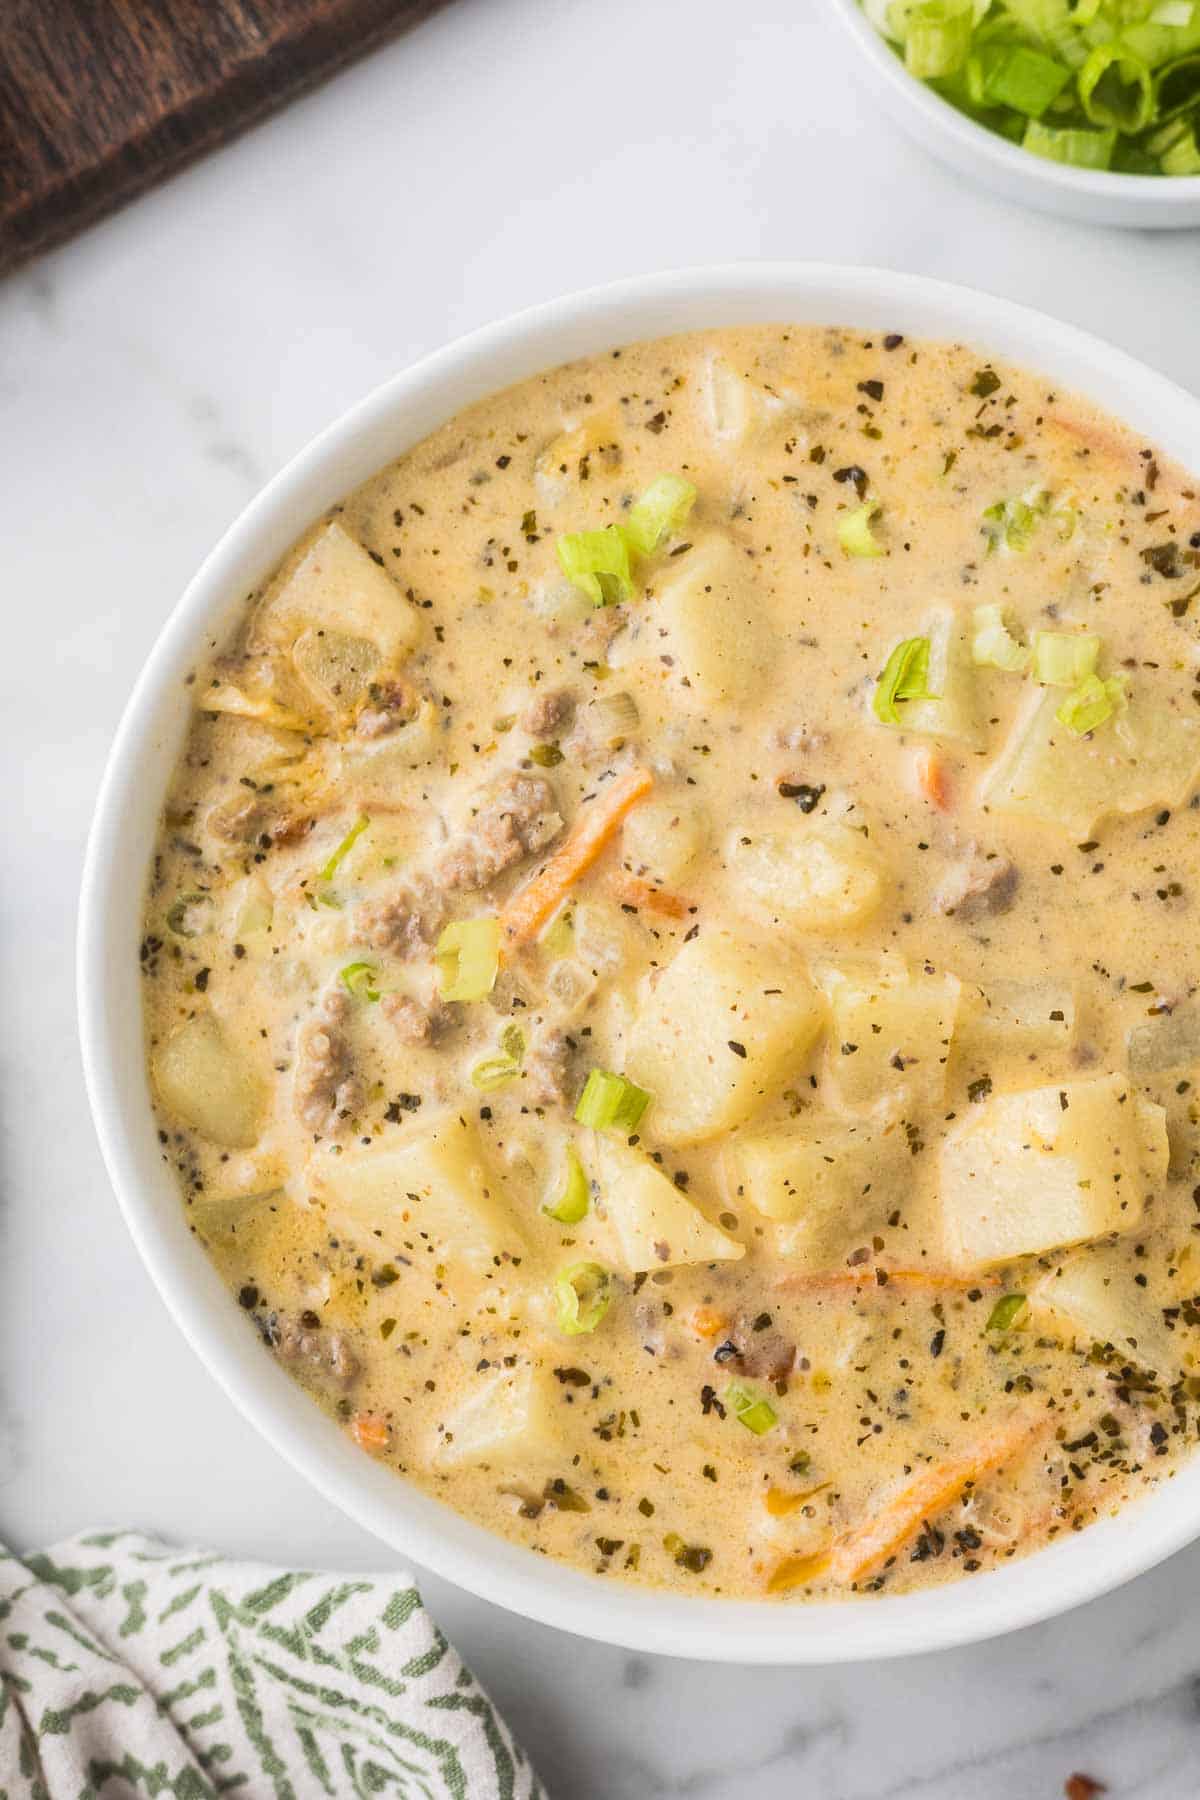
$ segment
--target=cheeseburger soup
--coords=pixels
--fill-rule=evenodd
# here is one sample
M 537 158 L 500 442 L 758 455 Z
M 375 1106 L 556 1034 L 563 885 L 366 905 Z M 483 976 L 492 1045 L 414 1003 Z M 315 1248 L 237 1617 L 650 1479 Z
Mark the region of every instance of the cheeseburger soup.
M 695 334 L 614 351 L 530 380 L 456 417 L 317 522 L 191 677 L 195 717 L 168 792 L 142 941 L 148 1053 L 164 1157 L 177 1171 L 189 1221 L 263 1344 L 367 1454 L 494 1532 L 600 1575 L 696 1592 L 792 1599 L 900 1591 L 985 1570 L 1086 1526 L 1172 1476 L 1200 1429 L 1198 865 L 1200 506 L 1191 476 L 1076 396 L 961 345 L 783 327 Z

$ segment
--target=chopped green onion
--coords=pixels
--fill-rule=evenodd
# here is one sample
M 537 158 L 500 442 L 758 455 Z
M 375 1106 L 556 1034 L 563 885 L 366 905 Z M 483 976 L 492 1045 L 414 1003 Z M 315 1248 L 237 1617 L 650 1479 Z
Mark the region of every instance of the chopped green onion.
M 1185 126 L 1160 153 L 1159 163 L 1163 173 L 1169 176 L 1184 177 L 1200 174 L 1200 148 L 1197 143 L 1195 126 Z
M 380 998 L 380 991 L 376 985 L 378 978 L 378 969 L 372 964 L 365 961 L 359 961 L 346 965 L 340 972 L 341 981 L 347 990 L 356 998 L 376 1003 Z
M 595 1330 L 608 1310 L 611 1300 L 609 1272 L 597 1263 L 584 1261 L 561 1270 L 553 1282 L 557 1328 L 566 1336 L 588 1334 Z
M 1182 114 L 1188 113 L 1200 104 L 1200 52 L 1193 51 L 1167 64 L 1157 72 L 1155 92 L 1158 120 L 1164 124 Z M 1152 136 L 1145 147 L 1155 151 L 1155 140 Z
M 1195 5 L 1195 0 L 1159 0 L 1150 12 L 1147 23 L 1184 29 L 1192 23 Z
M 474 1001 L 484 999 L 493 989 L 498 971 L 500 958 L 500 928 L 498 919 L 492 915 L 451 922 L 444 928 L 435 947 L 434 958 L 438 968 L 440 997 L 447 1001 Z
M 517 1077 L 520 1072 L 520 1064 L 505 1055 L 483 1059 L 472 1067 L 469 1078 L 474 1087 L 483 1092 L 495 1091 Z
M 624 1077 L 594 1067 L 590 1072 L 575 1110 L 575 1119 L 580 1124 L 593 1129 L 615 1129 L 630 1134 L 635 1131 L 651 1099 L 651 1095 Z
M 725 1388 L 723 1399 L 740 1423 L 756 1435 L 763 1435 L 771 1430 L 778 1422 L 778 1415 L 768 1401 L 740 1382 L 732 1382 Z
M 1092 170 L 1105 170 L 1109 168 L 1116 143 L 1116 130 L 1092 130 L 1076 127 L 1053 127 L 1031 119 L 1022 139 L 1023 147 L 1036 155 L 1065 165 Z
M 1004 622 L 1002 606 L 994 604 L 985 604 L 974 608 L 973 620 L 972 659 L 978 665 L 995 667 L 1013 673 L 1021 673 L 1028 667 L 1031 659 L 1031 651 L 1012 636 Z
M 657 477 L 642 494 L 632 508 L 624 524 L 625 535 L 633 549 L 639 554 L 647 556 L 654 554 L 666 538 L 676 533 L 690 514 L 697 498 L 697 490 L 691 482 L 676 474 L 664 474 Z
M 1082 736 L 1098 728 L 1116 713 L 1124 709 L 1126 702 L 1124 682 L 1120 676 L 1113 676 L 1103 680 L 1091 673 L 1074 690 L 1056 711 L 1055 717 L 1075 735 Z
M 629 600 L 634 592 L 630 563 L 630 545 L 621 527 L 614 524 L 603 528 L 561 535 L 556 541 L 556 551 L 560 567 L 569 580 L 598 607 Z
M 978 81 L 979 105 L 1005 105 L 1030 118 L 1040 118 L 1072 80 L 1071 71 L 1058 61 L 1022 44 L 993 45 L 977 60 L 982 79 Z
M 905 63 L 910 73 L 920 79 L 937 79 L 951 75 L 961 68 L 969 51 L 974 22 L 972 0 L 923 0 L 908 11 L 905 41 Z
M 896 706 L 904 701 L 937 698 L 927 689 L 931 639 L 927 637 L 915 637 L 903 641 L 893 650 L 877 682 L 872 703 L 875 714 L 883 722 L 899 726 L 902 722 Z
M 996 503 L 984 510 L 981 528 L 988 540 L 988 554 L 999 547 L 1018 554 L 1024 553 L 1030 546 L 1039 521 L 1039 509 L 1023 497 Z
M 370 818 L 364 815 L 358 819 L 354 825 L 337 846 L 328 860 L 318 873 L 318 881 L 325 883 L 332 881 L 337 870 L 348 854 L 357 840 L 370 824 Z
M 1096 45 L 1078 74 L 1078 92 L 1084 112 L 1093 125 L 1115 129 L 1126 134 L 1135 134 L 1148 126 L 1155 117 L 1154 83 L 1149 67 L 1120 41 Z
M 1036 631 L 1033 640 L 1034 677 L 1041 684 L 1074 688 L 1095 672 L 1100 652 L 1100 639 L 1089 634 Z
M 525 1050 L 525 1040 L 523 1032 L 516 1024 L 511 1023 L 504 1028 L 501 1037 L 501 1046 L 503 1053 L 518 1064 L 523 1061 Z
M 837 521 L 837 535 L 842 549 L 847 555 L 866 558 L 876 558 L 886 554 L 884 548 L 877 543 L 872 534 L 872 522 L 881 510 L 876 502 L 867 501 L 863 504 L 840 515 Z
M 556 960 L 570 955 L 574 944 L 573 918 L 569 906 L 565 906 L 557 912 L 544 931 L 539 941 L 540 946 L 548 956 Z
M 1014 1325 L 1026 1306 L 1026 1297 L 1019 1293 L 1009 1293 L 997 1300 L 990 1312 L 986 1325 L 987 1330 L 1007 1331 Z
M 181 893 L 171 905 L 166 914 L 166 922 L 168 927 L 174 934 L 183 938 L 192 938 L 200 934 L 200 929 L 193 928 L 193 923 L 188 916 L 192 908 L 202 905 L 212 906 L 213 902 L 210 894 L 197 891 Z
M 589 1211 L 590 1193 L 588 1180 L 578 1155 L 572 1145 L 568 1146 L 566 1157 L 566 1177 L 563 1190 L 553 1204 L 545 1204 L 542 1209 L 547 1216 L 564 1225 L 572 1225 L 580 1223 Z

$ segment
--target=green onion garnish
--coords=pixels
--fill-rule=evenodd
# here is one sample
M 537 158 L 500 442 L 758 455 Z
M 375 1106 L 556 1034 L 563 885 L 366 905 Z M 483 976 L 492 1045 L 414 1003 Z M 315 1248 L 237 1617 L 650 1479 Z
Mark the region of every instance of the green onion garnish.
M 941 99 L 1034 155 L 1081 169 L 1115 169 L 1125 176 L 1195 176 L 1200 158 L 1200 0 L 861 0 L 867 16 L 916 78 L 930 83 Z M 1185 126 L 1166 143 L 1154 142 L 1165 126 L 1182 119 Z
M 593 1129 L 614 1129 L 630 1134 L 635 1131 L 651 1099 L 651 1095 L 624 1077 L 594 1067 L 590 1072 L 575 1110 L 575 1119 L 580 1124 Z
M 189 915 L 192 908 L 203 905 L 213 905 L 211 894 L 197 891 L 181 893 L 171 905 L 166 914 L 166 924 L 175 935 L 185 938 L 192 938 L 200 934 L 200 930 L 194 927 Z
M 318 881 L 326 883 L 332 880 L 337 870 L 359 837 L 369 827 L 370 819 L 365 815 L 359 818 L 335 849 L 327 862 L 318 873 Z
M 986 1325 L 987 1330 L 1005 1331 L 1013 1327 L 1018 1317 L 1026 1307 L 1026 1297 L 1019 1293 L 1009 1293 L 998 1299 L 991 1310 Z
M 1033 672 L 1036 680 L 1044 685 L 1075 688 L 1096 671 L 1101 644 L 1099 638 L 1086 634 L 1036 631 L 1033 640 Z
M 556 552 L 560 566 L 568 579 L 598 607 L 629 600 L 633 595 L 629 542 L 620 526 L 614 524 L 600 529 L 564 534 L 557 539 Z
M 519 1075 L 525 1051 L 525 1040 L 522 1031 L 515 1024 L 510 1024 L 503 1031 L 501 1037 L 500 1054 L 480 1061 L 470 1070 L 470 1080 L 474 1086 L 482 1091 L 492 1091 L 504 1085 Z
M 456 921 L 446 926 L 439 937 L 434 954 L 439 974 L 440 997 L 447 1001 L 476 1001 L 486 998 L 494 986 L 500 962 L 500 927 L 497 917 L 485 916 L 472 919 Z
M 1082 736 L 1096 729 L 1126 706 L 1125 683 L 1120 676 L 1113 676 L 1103 680 L 1094 674 L 1089 674 L 1063 702 L 1056 712 L 1055 717 L 1075 735 Z
M 722 1398 L 740 1423 L 756 1435 L 763 1435 L 771 1430 L 778 1422 L 778 1415 L 766 1399 L 741 1383 L 733 1382 L 726 1387 Z
M 1011 673 L 1021 673 L 1028 667 L 1031 659 L 1031 651 L 1012 636 L 1004 622 L 1002 606 L 995 604 L 983 604 L 974 609 L 973 618 L 972 659 L 978 665 L 995 667 Z
M 638 554 L 646 556 L 654 554 L 666 538 L 677 532 L 688 517 L 697 498 L 697 491 L 693 484 L 681 476 L 669 473 L 658 476 L 643 493 L 632 508 L 624 524 L 624 529 L 628 542 Z
M 355 997 L 370 1002 L 377 1002 L 380 998 L 380 991 L 377 986 L 378 978 L 378 969 L 372 964 L 365 961 L 357 961 L 345 966 L 340 973 L 341 980 L 346 989 Z
M 884 723 L 900 726 L 902 722 L 896 705 L 906 701 L 936 698 L 928 691 L 928 676 L 931 640 L 927 637 L 913 637 L 902 642 L 893 650 L 877 682 L 872 703 L 875 714 Z
M 588 1180 L 577 1153 L 572 1146 L 568 1146 L 566 1157 L 566 1178 L 562 1192 L 553 1204 L 545 1204 L 542 1209 L 547 1216 L 564 1225 L 574 1225 L 582 1221 L 589 1209 L 590 1195 Z
M 988 552 L 1001 548 L 1019 554 L 1028 549 L 1037 527 L 1039 515 L 1034 506 L 1023 498 L 999 502 L 987 508 L 982 515 L 982 529 L 988 540 Z
M 553 1290 L 558 1329 L 565 1335 L 572 1336 L 592 1333 L 600 1323 L 608 1309 L 611 1299 L 611 1278 L 609 1272 L 596 1262 L 579 1262 L 564 1269 L 555 1277 Z
M 837 520 L 837 536 L 844 553 L 851 556 L 865 558 L 876 558 L 886 554 L 884 548 L 876 542 L 872 534 L 872 522 L 881 509 L 877 503 L 868 501 L 857 507 L 842 513 Z

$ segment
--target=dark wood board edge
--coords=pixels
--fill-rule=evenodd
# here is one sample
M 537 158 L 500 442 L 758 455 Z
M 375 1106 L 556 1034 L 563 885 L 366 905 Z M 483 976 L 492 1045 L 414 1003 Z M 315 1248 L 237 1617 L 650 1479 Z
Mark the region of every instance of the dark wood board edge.
M 17 164 L 11 115 L 5 118 L 13 60 L 5 54 L 5 39 L 17 25 L 11 14 L 0 22 L 0 169 L 8 163 L 9 191 L 0 204 L 0 277 L 86 228 L 221 145 L 229 142 L 387 41 L 415 26 L 438 9 L 446 0 L 349 0 L 354 29 L 348 32 L 344 9 L 331 19 L 326 8 L 314 5 L 308 27 L 291 34 L 285 44 L 271 43 L 262 55 L 242 62 L 209 89 L 198 89 L 188 100 L 122 139 L 115 136 L 84 164 L 39 170 L 40 184 L 27 180 L 28 170 Z

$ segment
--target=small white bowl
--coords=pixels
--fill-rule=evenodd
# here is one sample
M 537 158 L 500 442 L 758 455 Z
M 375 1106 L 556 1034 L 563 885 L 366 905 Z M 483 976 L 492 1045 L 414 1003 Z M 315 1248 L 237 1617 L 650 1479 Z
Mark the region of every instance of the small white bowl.
M 900 56 L 870 23 L 858 0 L 829 0 L 832 10 L 845 27 L 858 53 L 856 61 L 864 82 L 901 129 L 956 172 L 971 176 L 1003 197 L 1081 222 L 1151 229 L 1175 229 L 1200 226 L 1200 177 L 1158 177 L 1078 169 L 1038 157 L 975 122 L 907 71 Z
M 83 1062 L 100 1142 L 125 1218 L 166 1304 L 204 1362 L 263 1435 L 334 1503 L 401 1553 L 489 1600 L 548 1624 L 639 1650 L 743 1663 L 818 1663 L 890 1656 L 962 1644 L 1045 1618 L 1115 1587 L 1200 1535 L 1200 1457 L 1145 1500 L 1025 1560 L 929 1592 L 809 1605 L 760 1604 L 639 1589 L 578 1571 L 488 1533 L 362 1454 L 270 1357 L 189 1230 L 174 1174 L 160 1154 L 145 1071 L 138 953 L 143 891 L 166 785 L 187 728 L 193 694 L 184 677 L 227 633 L 247 593 L 266 576 L 299 533 L 344 494 L 472 402 L 554 365 L 642 338 L 723 325 L 830 324 L 964 342 L 1033 368 L 1124 418 L 1165 454 L 1200 469 L 1200 401 L 1097 339 L 1014 304 L 930 280 L 870 269 L 784 264 L 732 266 L 646 277 L 560 299 L 474 333 L 391 379 L 302 451 L 248 507 L 200 569 L 163 629 L 127 705 L 103 778 L 84 871 L 78 941 L 78 985 Z

